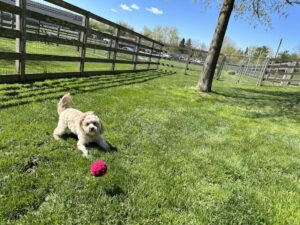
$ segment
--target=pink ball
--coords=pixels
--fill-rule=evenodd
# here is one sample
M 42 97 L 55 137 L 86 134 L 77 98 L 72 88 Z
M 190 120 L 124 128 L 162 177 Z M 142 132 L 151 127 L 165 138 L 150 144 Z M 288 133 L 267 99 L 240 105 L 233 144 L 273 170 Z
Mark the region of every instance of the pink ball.
M 107 171 L 107 167 L 105 162 L 101 161 L 97 161 L 93 163 L 90 170 L 93 176 L 98 177 L 103 176 Z

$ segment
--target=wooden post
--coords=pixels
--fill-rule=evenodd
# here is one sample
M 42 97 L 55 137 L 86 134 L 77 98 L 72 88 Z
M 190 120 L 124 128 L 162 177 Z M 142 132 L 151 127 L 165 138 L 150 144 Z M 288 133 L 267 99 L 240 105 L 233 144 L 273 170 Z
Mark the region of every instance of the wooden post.
M 20 81 L 24 81 L 25 79 L 25 71 L 26 43 L 26 0 L 16 0 L 15 2 L 16 6 L 20 7 L 21 11 L 20 15 L 16 15 L 16 30 L 19 30 L 21 34 L 20 38 L 16 38 L 16 53 L 20 53 L 20 57 L 16 62 L 16 71 L 19 75 Z
M 4 12 L 0 11 L 0 27 L 2 27 L 3 21 L 3 13 Z
M 57 31 L 57 38 L 59 38 L 60 37 L 60 33 L 61 27 L 59 24 Z M 57 46 L 59 46 L 59 43 L 57 43 Z
M 115 69 L 115 62 L 117 55 L 117 49 L 119 44 L 117 43 L 119 43 L 120 29 L 121 29 L 120 26 L 118 26 L 115 32 L 116 39 L 117 40 L 113 41 L 112 47 L 114 48 L 112 57 L 113 61 L 111 65 L 111 71 L 114 71 Z
M 297 64 L 297 62 L 291 62 L 287 63 L 287 65 L 288 66 L 285 70 L 285 72 L 288 74 L 284 74 L 282 78 L 282 79 L 286 79 L 291 81 L 282 81 L 281 84 L 282 86 L 286 86 L 290 85 L 292 80 L 294 76 L 295 69 Z M 292 68 L 290 67 L 293 66 Z
M 93 53 L 96 54 L 95 45 L 96 47 L 96 39 L 97 35 L 93 35 L 92 37 L 94 41 L 94 44 Z
M 191 58 L 193 54 L 193 50 L 191 48 L 191 53 L 188 55 L 185 69 L 184 75 L 187 75 L 187 72 L 190 61 L 190 57 Z
M 154 45 L 154 41 L 152 41 L 151 50 L 150 49 L 149 63 L 147 67 L 147 70 L 151 69 L 150 68 L 151 62 L 151 58 L 153 53 Z
M 222 58 L 222 59 L 218 68 L 217 77 L 216 75 L 216 80 L 219 80 L 221 75 L 222 70 L 224 66 L 226 60 L 226 56 L 224 54 Z
M 81 36 L 81 32 L 78 32 L 78 39 L 76 40 L 80 41 Z M 80 46 L 77 46 L 77 50 L 79 53 L 80 50 Z M 83 21 L 82 20 L 82 22 L 83 22 Z
M 88 35 L 89 23 L 89 17 L 90 16 L 86 15 L 84 16 L 83 17 L 82 24 L 85 28 L 85 30 L 81 32 L 80 33 L 80 41 L 82 44 L 82 45 L 79 49 L 79 55 L 81 58 L 79 63 L 78 64 L 78 72 L 80 72 L 80 75 L 83 76 L 84 68 L 85 58 L 86 48 L 86 44 Z
M 163 49 L 163 45 L 160 45 L 160 51 L 159 55 L 160 53 L 158 60 L 157 68 L 155 69 L 159 69 L 160 62 L 162 49 Z
M 41 23 L 40 25 L 40 20 L 38 20 L 38 24 L 37 33 L 40 34 L 40 27 Z
M 264 65 L 261 71 L 261 73 L 257 83 L 256 86 L 261 86 L 262 84 L 262 82 L 264 78 L 265 73 L 270 61 L 270 58 L 267 57 L 265 61 Z
M 11 14 L 11 29 L 14 29 L 14 14 Z M 18 2 L 15 2 L 16 6 L 18 6 L 17 3 Z M 16 16 L 17 16 L 17 15 L 16 14 Z
M 138 59 L 138 55 L 140 47 L 141 39 L 141 38 L 139 35 L 137 38 L 137 45 L 135 47 L 135 51 L 134 49 L 135 54 L 133 56 L 133 62 L 134 62 L 133 66 L 133 70 L 136 71 L 136 67 Z
M 107 53 L 107 58 L 110 59 L 111 59 L 111 55 L 112 51 L 109 50 Z M 111 39 L 110 38 L 109 47 L 110 48 L 112 48 L 113 44 L 113 40 Z

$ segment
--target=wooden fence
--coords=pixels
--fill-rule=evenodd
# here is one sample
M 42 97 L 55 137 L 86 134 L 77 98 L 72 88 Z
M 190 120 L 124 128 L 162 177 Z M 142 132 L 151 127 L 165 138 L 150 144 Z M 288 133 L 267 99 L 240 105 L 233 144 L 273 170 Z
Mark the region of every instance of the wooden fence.
M 293 60 L 291 59 L 281 60 L 274 58 L 275 59 L 270 59 L 267 66 L 266 65 L 265 71 L 262 75 L 260 85 L 263 81 L 265 84 L 269 84 L 285 86 L 299 86 L 300 82 L 300 60 Z
M 15 14 L 15 24 L 10 27 L 0 26 L 0 37 L 12 39 L 16 40 L 16 52 L 0 51 L 0 60 L 15 60 L 16 68 L 16 73 L 12 74 L 0 75 L 0 83 L 13 82 L 28 81 L 79 76 L 87 76 L 105 74 L 112 74 L 128 72 L 137 72 L 151 69 L 150 65 L 154 65 L 157 70 L 159 63 L 163 44 L 117 24 L 76 6 L 60 0 L 44 0 L 74 13 L 82 15 L 82 24 L 80 25 L 38 12 L 27 8 L 26 0 L 15 0 L 15 5 L 0 1 L 0 11 L 8 13 Z M 35 61 L 51 61 L 78 62 L 77 72 L 34 73 L 26 73 L 25 67 L 28 60 Z M 69 56 L 46 54 L 34 54 L 26 52 L 26 41 L 42 42 L 60 44 L 70 46 L 76 46 L 79 52 L 78 56 Z M 111 27 L 115 30 L 114 35 L 97 30 L 92 29 L 88 24 L 91 19 L 99 22 Z M 110 70 L 92 71 L 85 71 L 85 62 L 101 63 L 110 64 Z M 86 55 L 87 48 L 106 51 L 108 56 L 107 58 L 88 57 Z M 132 65 L 132 69 L 128 70 L 115 70 L 116 64 L 127 64 Z M 130 60 L 121 60 L 116 57 L 118 53 L 131 55 Z M 33 27 L 27 24 L 29 18 L 38 21 L 39 27 Z M 100 40 L 109 39 L 108 43 L 93 42 L 93 35 L 99 37 Z M 121 36 L 121 32 L 128 34 L 136 38 L 131 39 Z M 132 50 L 121 48 L 121 44 L 125 45 L 132 46 Z M 137 65 L 146 65 L 145 69 L 137 69 Z M 50 35 L 54 33 L 53 28 L 59 35 Z M 145 60 L 139 60 L 142 56 Z M 44 21 L 41 27 L 41 21 Z
M 242 77 L 247 77 L 242 83 L 247 84 L 256 84 L 257 86 L 266 85 L 295 86 L 299 86 L 300 82 L 300 60 L 290 59 L 284 59 L 270 58 L 241 56 L 231 55 L 226 55 L 225 69 L 229 71 L 234 71 L 237 75 L 237 83 L 241 83 Z

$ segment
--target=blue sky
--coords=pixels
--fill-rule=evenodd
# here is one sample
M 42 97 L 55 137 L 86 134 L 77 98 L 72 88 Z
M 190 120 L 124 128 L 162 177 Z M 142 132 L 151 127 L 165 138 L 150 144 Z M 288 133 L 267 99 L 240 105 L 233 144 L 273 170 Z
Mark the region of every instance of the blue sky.
M 200 3 L 194 3 L 190 0 L 171 0 L 167 1 L 163 0 L 75 0 L 68 0 L 66 1 L 92 12 L 100 16 L 115 22 L 123 21 L 133 27 L 137 32 L 141 32 L 144 26 L 153 28 L 159 25 L 163 26 L 178 27 L 180 37 L 189 38 L 204 43 L 209 46 L 217 21 L 219 13 L 219 9 L 215 4 L 204 10 Z M 295 52 L 298 45 L 300 45 L 300 5 L 296 5 L 288 9 L 289 18 L 284 18 L 278 15 L 272 15 L 272 24 L 273 28 L 266 30 L 266 27 L 259 25 L 255 28 L 245 19 L 235 19 L 232 14 L 226 34 L 235 43 L 238 48 L 244 49 L 248 46 L 257 46 L 266 45 L 272 48 L 275 53 L 281 37 L 283 40 L 280 51 L 287 50 L 291 52 Z

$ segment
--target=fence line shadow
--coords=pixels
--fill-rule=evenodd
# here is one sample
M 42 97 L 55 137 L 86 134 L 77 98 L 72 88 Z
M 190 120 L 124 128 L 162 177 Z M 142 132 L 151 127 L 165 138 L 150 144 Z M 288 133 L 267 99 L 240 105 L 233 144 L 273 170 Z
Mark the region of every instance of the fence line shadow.
M 71 92 L 75 95 L 84 92 L 89 92 L 117 87 L 130 85 L 147 82 L 148 81 L 175 74 L 175 72 L 169 71 L 166 72 L 162 71 L 148 71 L 144 72 L 125 74 L 106 75 L 87 77 L 64 79 L 52 80 L 40 82 L 35 82 L 23 84 L 16 84 L 6 85 L 2 88 L 0 84 L 0 109 L 7 108 L 30 103 L 53 99 L 57 99 L 67 92 Z
M 219 101 L 227 105 L 234 106 L 239 105 L 242 107 L 250 109 L 244 116 L 255 118 L 279 117 L 284 116 L 295 119 L 296 120 L 300 120 L 300 109 L 298 106 L 300 103 L 300 92 L 296 91 L 291 92 L 287 92 L 283 90 L 270 90 L 258 88 L 251 89 L 247 88 L 232 88 L 229 90 L 225 89 L 221 91 L 213 92 L 220 96 L 226 97 L 226 99 L 214 99 L 214 101 Z M 265 110 L 259 110 L 261 109 L 267 109 Z M 250 110 L 251 109 L 257 109 L 255 110 Z

